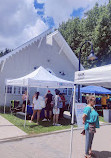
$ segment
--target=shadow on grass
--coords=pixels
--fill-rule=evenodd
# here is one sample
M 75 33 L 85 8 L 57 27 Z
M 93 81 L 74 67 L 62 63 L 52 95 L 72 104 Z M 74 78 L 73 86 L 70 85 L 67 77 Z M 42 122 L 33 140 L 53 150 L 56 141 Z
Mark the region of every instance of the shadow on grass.
M 44 121 L 40 120 L 39 123 L 40 126 L 45 127 L 49 127 L 53 126 L 53 122 L 52 119 L 49 123 L 49 121 Z M 65 119 L 59 120 L 59 122 L 62 126 L 66 126 L 70 125 L 70 120 L 63 118 Z M 36 126 L 38 125 L 31 124 L 33 125 L 30 124 L 29 126 L 32 128 Z M 34 120 L 33 123 L 36 123 L 36 120 Z
M 93 151 L 95 155 L 95 158 L 111 158 L 111 152 L 109 151 Z
M 48 127 L 52 126 L 53 123 L 52 119 L 51 122 L 46 121 L 44 122 L 41 120 L 40 119 L 39 125 L 44 127 Z M 59 122 L 62 126 L 66 126 L 70 125 L 70 120 L 63 118 L 65 119 L 59 120 Z M 27 122 L 25 126 L 29 127 L 31 127 L 32 128 L 38 126 L 36 125 L 36 121 L 35 119 L 32 124 L 30 123 L 31 124 L 27 124 Z M 24 124 L 25 123 L 22 124 L 16 124 L 16 123 L 13 125 L 14 124 L 10 125 L 0 125 L 0 127 L 5 127 L 9 126 L 10 127 L 11 126 L 24 126 Z
M 34 125 L 27 125 L 25 126 L 30 126 L 30 128 L 34 128 L 38 126 L 36 124 Z
M 59 119 L 59 123 L 64 126 L 66 126 L 70 125 L 70 120 L 64 118 L 60 120 Z M 52 126 L 53 122 L 51 119 L 51 122 L 45 121 L 47 122 L 40 121 L 40 125 L 45 126 L 43 127 L 47 127 Z

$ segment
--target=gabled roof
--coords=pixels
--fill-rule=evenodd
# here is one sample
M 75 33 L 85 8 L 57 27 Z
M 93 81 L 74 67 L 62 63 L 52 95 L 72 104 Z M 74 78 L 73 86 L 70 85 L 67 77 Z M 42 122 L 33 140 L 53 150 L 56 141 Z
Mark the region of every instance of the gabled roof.
M 0 63 L 4 60 L 5 60 L 11 56 L 15 54 L 23 49 L 27 47 L 38 40 L 42 40 L 40 39 L 46 36 L 51 32 L 53 31 L 50 29 L 48 29 L 48 30 L 39 35 L 32 39 L 20 46 L 15 49 L 9 53 L 1 57 L 0 58 Z
M 51 37 L 52 36 L 56 41 L 60 47 L 63 52 L 64 52 L 67 57 L 71 62 L 75 68 L 76 72 L 77 71 L 79 66 L 77 65 L 79 65 L 79 61 L 77 57 L 70 47 L 65 40 L 59 31 L 58 30 L 48 35 L 49 36 Z M 84 70 L 83 66 L 81 64 L 81 70 Z
M 0 58 L 0 65 L 3 65 L 0 67 L 4 66 L 4 64 L 6 60 L 7 59 L 11 56 L 15 54 L 25 48 L 30 46 L 30 45 L 38 40 L 40 40 L 44 37 L 46 37 L 51 40 L 52 39 L 54 38 L 57 43 L 60 47 L 60 52 L 63 51 L 69 60 L 70 60 L 74 67 L 77 72 L 79 63 L 78 59 L 67 43 L 61 34 L 58 30 L 53 32 L 54 33 L 48 34 L 53 31 L 50 29 L 49 29 L 38 36 L 27 42 L 15 49 L 11 52 Z M 82 65 L 81 66 L 81 70 L 83 70 L 84 69 Z

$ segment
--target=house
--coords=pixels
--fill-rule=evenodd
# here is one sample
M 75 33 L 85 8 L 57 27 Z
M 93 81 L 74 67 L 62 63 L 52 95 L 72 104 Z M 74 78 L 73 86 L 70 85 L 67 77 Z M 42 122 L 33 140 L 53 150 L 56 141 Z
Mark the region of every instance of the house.
M 17 48 L 8 54 L 0 58 L 0 105 L 4 105 L 5 93 L 5 80 L 8 79 L 13 79 L 21 77 L 26 75 L 30 73 L 36 69 L 40 66 L 42 66 L 46 69 L 51 73 L 61 78 L 66 80 L 73 81 L 74 79 L 74 74 L 78 69 L 78 60 L 74 53 L 73 53 L 71 49 L 66 42 L 63 37 L 58 30 L 54 32 L 50 33 L 50 30 L 48 30 Z M 21 96 L 26 89 L 26 87 L 22 87 L 8 86 L 7 91 L 7 105 L 11 104 L 10 103 L 10 100 L 14 99 L 15 100 L 20 100 L 22 104 Z M 30 100 L 37 89 L 31 88 L 30 89 Z M 67 96 L 71 94 L 72 90 L 70 89 L 62 89 L 66 94 Z M 45 94 L 47 90 L 41 89 L 39 89 L 40 93 L 44 95 Z

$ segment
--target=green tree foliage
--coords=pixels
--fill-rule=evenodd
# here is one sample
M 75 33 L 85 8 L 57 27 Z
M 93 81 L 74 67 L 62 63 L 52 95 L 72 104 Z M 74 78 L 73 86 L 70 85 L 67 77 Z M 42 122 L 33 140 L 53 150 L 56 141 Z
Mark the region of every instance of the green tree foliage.
M 87 40 L 90 40 L 93 44 L 95 54 L 98 58 L 98 60 L 94 61 L 91 62 L 87 61 L 87 58 L 90 53 L 91 47 L 89 44 L 84 45 L 82 48 L 81 62 L 85 68 L 90 68 L 95 66 L 99 66 L 109 64 L 111 64 L 111 1 L 108 2 L 110 3 L 100 6 L 96 3 L 94 7 L 90 10 L 84 14 L 84 18 L 80 19 L 80 18 L 69 19 L 67 22 L 63 22 L 59 27 L 59 30 L 63 36 L 77 56 L 78 57 L 81 45 Z
M 1 51 L 0 53 L 0 57 L 1 57 L 7 54 L 13 50 L 9 49 L 6 48 L 5 51 Z

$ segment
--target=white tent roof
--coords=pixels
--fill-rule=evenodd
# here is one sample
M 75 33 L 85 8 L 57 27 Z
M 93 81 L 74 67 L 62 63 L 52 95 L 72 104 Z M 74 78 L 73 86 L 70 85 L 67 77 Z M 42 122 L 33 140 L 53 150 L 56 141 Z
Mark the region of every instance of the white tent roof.
M 27 75 L 23 77 L 15 79 L 9 80 L 6 81 L 6 85 L 24 86 L 34 87 L 47 88 L 47 87 L 52 88 L 72 88 L 74 84 L 75 83 L 70 81 L 64 80 L 55 76 L 50 73 L 45 69 L 44 69 L 41 65 L 38 69 Z
M 87 85 L 96 85 L 105 87 L 110 88 L 111 88 L 111 65 L 105 65 L 107 66 L 103 66 L 94 68 L 87 70 L 81 71 L 77 71 L 75 74 L 75 80 L 74 84 Z

